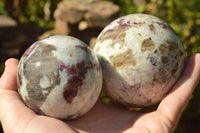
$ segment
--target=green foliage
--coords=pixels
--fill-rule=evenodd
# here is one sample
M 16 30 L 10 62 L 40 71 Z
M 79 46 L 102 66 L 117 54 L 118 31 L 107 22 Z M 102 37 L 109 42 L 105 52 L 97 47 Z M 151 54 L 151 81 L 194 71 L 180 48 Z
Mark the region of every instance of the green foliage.
M 137 8 L 138 7 L 135 7 L 133 2 L 131 1 L 133 0 L 104 0 L 107 1 L 111 1 L 116 4 L 120 6 L 122 13 L 126 14 L 130 14 L 134 12 L 136 12 Z
M 53 27 L 53 14 L 57 6 L 58 2 L 62 1 L 60 0 L 4 0 L 4 7 L 7 11 L 9 15 L 19 22 L 19 24 L 35 26 L 44 27 Z
M 105 92 L 102 92 L 101 97 L 103 103 L 105 104 L 109 104 L 110 98 L 107 96 Z
M 52 26 L 53 24 L 53 14 L 57 6 L 57 3 L 61 1 L 62 0 L 29 0 L 29 1 L 26 7 L 25 5 L 24 11 L 25 13 L 22 19 L 21 18 L 21 22 L 27 24 L 31 24 L 38 25 L 40 27 Z
M 0 1 L 0 15 L 7 15 L 7 13 L 4 8 L 4 2 L 2 1 Z
M 167 10 L 167 13 L 163 12 L 162 16 L 164 16 L 162 18 L 168 22 L 175 30 L 177 32 L 183 43 L 188 57 L 195 53 L 200 52 L 200 40 L 199 36 L 200 32 L 200 9 L 198 5 L 200 4 L 200 1 L 198 0 L 194 0 L 190 1 L 186 0 L 167 0 L 165 6 Z

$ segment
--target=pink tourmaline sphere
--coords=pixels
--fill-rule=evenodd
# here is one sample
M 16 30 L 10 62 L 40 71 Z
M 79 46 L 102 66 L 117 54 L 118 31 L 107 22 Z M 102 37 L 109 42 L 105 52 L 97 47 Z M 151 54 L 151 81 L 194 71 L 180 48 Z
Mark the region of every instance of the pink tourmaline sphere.
M 18 68 L 18 91 L 22 99 L 27 106 L 39 114 L 41 114 L 61 119 L 73 119 L 79 117 L 83 115 L 91 109 L 96 102 L 100 94 L 102 86 L 102 73 L 100 65 L 97 58 L 91 49 L 85 44 L 79 40 L 75 38 L 68 36 L 56 35 L 43 40 L 35 42 L 32 46 L 27 49 L 20 61 Z

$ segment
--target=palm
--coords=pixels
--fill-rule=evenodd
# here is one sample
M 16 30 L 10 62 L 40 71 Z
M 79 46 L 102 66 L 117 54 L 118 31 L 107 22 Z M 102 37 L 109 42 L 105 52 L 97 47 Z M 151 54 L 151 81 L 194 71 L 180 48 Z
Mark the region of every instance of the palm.
M 111 104 L 107 105 L 104 104 L 100 101 L 98 101 L 94 108 L 90 111 L 84 116 L 78 119 L 69 121 L 64 121 L 68 124 L 56 119 L 43 116 L 35 115 L 36 114 L 27 108 L 25 108 L 20 114 L 19 110 L 12 110 L 15 112 L 19 112 L 15 114 L 17 114 L 12 121 L 14 125 L 8 125 L 9 131 L 11 126 L 12 128 L 12 132 L 16 132 L 15 129 L 17 129 L 17 131 L 23 131 L 27 132 L 27 130 L 34 129 L 34 133 L 38 127 L 39 126 L 48 124 L 48 127 L 56 127 L 53 125 L 62 126 L 67 126 L 67 124 L 70 126 L 81 132 L 86 132 L 99 133 L 103 132 L 104 133 L 115 133 L 125 131 L 129 129 L 133 130 L 133 124 L 136 125 L 142 123 L 144 127 L 138 126 L 139 127 L 143 129 L 136 129 L 139 130 L 149 130 L 147 126 L 146 128 L 144 124 L 145 121 L 148 126 L 148 122 L 154 123 L 158 123 L 157 127 L 162 127 L 162 123 L 160 123 L 164 117 L 161 116 L 163 115 L 159 115 L 157 111 L 155 111 L 151 112 L 151 111 L 156 109 L 154 107 L 135 112 L 129 111 L 122 106 L 116 103 L 112 102 Z M 19 98 L 17 92 L 10 92 L 10 97 L 7 99 L 11 102 L 14 103 L 18 102 Z M 20 106 L 25 106 L 21 103 L 17 103 L 13 108 L 16 109 L 23 108 Z M 23 114 L 24 111 L 26 111 L 26 114 Z M 26 119 L 20 119 L 24 117 Z M 162 128 L 159 129 L 162 130 Z
M 149 113 L 144 113 L 144 111 L 150 111 L 149 108 L 145 110 L 133 112 L 128 110 L 124 107 L 116 103 L 112 102 L 111 104 L 107 105 L 103 104 L 102 102 L 98 101 L 94 108 L 84 116 L 79 119 L 70 121 L 66 121 L 69 125 L 76 129 L 80 131 L 92 132 L 93 133 L 98 133 L 102 132 L 107 133 L 115 133 L 124 131 L 132 127 L 135 122 L 143 121 L 142 119 L 146 116 L 143 116 L 148 114 Z
M 116 133 L 126 131 L 131 131 L 136 130 L 139 132 L 145 130 L 153 130 L 159 132 L 164 132 L 163 130 L 163 126 L 167 127 L 167 131 L 171 133 L 170 129 L 172 129 L 172 126 L 168 119 L 162 114 L 157 110 L 155 106 L 144 109 L 140 111 L 130 111 L 128 110 L 124 107 L 116 103 L 112 102 L 111 104 L 107 105 L 104 104 L 99 101 L 91 111 L 80 119 L 69 121 L 67 121 L 68 124 L 79 131 L 82 131 L 96 133 L 102 133 L 100 132 L 107 133 Z M 154 129 L 148 129 L 151 127 L 155 126 L 155 122 L 156 124 L 156 128 Z M 133 128 L 134 125 L 134 130 Z
M 187 104 L 190 97 L 195 87 L 199 80 L 200 76 L 200 65 L 198 62 L 200 59 L 199 53 L 190 59 L 185 71 L 181 79 L 177 83 L 173 89 L 161 102 L 158 107 L 147 108 L 140 111 L 135 112 L 129 111 L 120 105 L 116 103 L 112 102 L 108 105 L 103 104 L 99 100 L 92 110 L 90 111 L 84 116 L 79 119 L 64 122 L 50 117 L 42 116 L 37 115 L 25 106 L 20 99 L 18 94 L 16 91 L 16 78 L 18 60 L 11 60 L 6 63 L 7 68 L 3 75 L 0 79 L 0 105 L 1 109 L 0 114 L 0 119 L 3 126 L 5 132 L 10 132 L 8 133 L 17 132 L 46 132 L 50 133 L 57 132 L 90 132 L 97 133 L 104 132 L 102 133 L 133 132 L 172 132 L 179 118 L 181 113 L 184 109 Z

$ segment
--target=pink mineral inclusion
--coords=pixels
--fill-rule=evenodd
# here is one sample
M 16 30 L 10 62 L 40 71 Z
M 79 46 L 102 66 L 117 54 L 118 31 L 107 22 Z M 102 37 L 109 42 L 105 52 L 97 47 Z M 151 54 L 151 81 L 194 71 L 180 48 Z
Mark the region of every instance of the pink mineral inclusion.
M 91 70 L 94 66 L 93 64 L 89 63 L 88 62 L 87 66 L 83 60 L 82 62 L 78 63 L 75 65 L 69 66 L 71 65 L 66 65 L 62 62 L 61 61 L 60 67 L 61 71 L 64 71 L 64 69 L 67 74 L 68 74 L 69 78 L 67 84 L 63 93 L 64 98 L 65 98 L 67 103 L 72 103 L 73 98 L 77 95 L 78 91 L 78 90 L 83 84 L 83 80 L 84 80 L 87 73 L 90 68 Z
M 85 51 L 86 53 L 90 54 L 91 52 L 88 48 L 83 46 L 78 45 L 74 47 L 79 48 L 80 48 L 80 49 Z

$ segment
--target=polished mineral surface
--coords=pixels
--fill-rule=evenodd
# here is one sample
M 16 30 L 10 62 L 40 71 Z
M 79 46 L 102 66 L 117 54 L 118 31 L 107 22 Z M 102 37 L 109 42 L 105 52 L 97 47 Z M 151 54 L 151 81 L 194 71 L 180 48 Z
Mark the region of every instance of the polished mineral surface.
M 101 90 L 102 84 L 102 73 L 100 65 L 97 58 L 88 46 L 79 40 L 70 36 L 66 36 L 56 35 L 43 40 L 36 42 L 28 48 L 22 57 L 19 64 L 18 69 L 18 91 L 22 99 L 27 106 L 33 110 L 38 113 L 57 118 L 64 119 L 71 119 L 79 117 L 83 115 L 90 110 L 97 100 Z
M 167 23 L 156 17 L 144 14 L 133 14 L 119 18 L 108 25 L 104 29 L 97 38 L 97 42 L 94 48 L 95 52 L 98 56 L 102 65 L 103 74 L 104 82 L 104 86 L 107 93 L 110 96 L 115 100 L 123 104 L 128 106 L 139 107 L 143 107 L 152 105 L 160 101 L 168 92 L 172 87 L 179 77 L 184 67 L 184 49 L 180 40 L 174 31 Z

